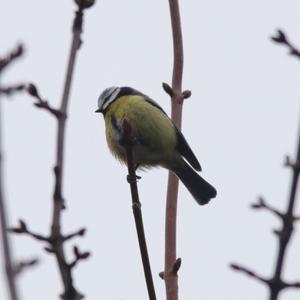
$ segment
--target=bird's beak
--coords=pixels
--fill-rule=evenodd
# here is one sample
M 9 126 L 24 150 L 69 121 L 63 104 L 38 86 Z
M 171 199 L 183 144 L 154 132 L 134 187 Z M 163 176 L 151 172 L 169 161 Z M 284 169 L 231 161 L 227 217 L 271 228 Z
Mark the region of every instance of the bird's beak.
M 95 109 L 95 113 L 101 113 L 102 111 L 99 107 L 96 111 Z

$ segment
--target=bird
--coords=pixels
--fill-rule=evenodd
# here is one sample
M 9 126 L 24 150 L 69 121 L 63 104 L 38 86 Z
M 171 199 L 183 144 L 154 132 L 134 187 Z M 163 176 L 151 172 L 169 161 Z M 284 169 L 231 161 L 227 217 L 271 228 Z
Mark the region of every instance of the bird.
M 133 140 L 132 151 L 133 158 L 136 168 L 144 170 L 154 167 L 160 166 L 174 173 L 186 187 L 198 204 L 202 205 L 206 204 L 217 195 L 216 189 L 195 171 L 201 171 L 200 164 L 180 130 L 175 125 L 158 103 L 143 93 L 131 87 L 124 86 L 122 87 L 110 87 L 105 89 L 100 95 L 98 99 L 98 107 L 95 112 L 103 114 L 105 125 L 106 141 L 111 152 L 117 159 L 123 163 L 127 163 L 126 150 L 124 143 L 124 121 L 126 120 L 130 127 L 132 140 Z

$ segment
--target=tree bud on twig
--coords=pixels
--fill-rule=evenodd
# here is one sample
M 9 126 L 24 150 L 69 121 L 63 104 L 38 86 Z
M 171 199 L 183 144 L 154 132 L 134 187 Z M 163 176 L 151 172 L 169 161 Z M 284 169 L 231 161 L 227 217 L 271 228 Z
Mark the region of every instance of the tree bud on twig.
M 166 93 L 172 98 L 174 94 L 174 92 L 170 85 L 164 82 L 163 81 L 162 86 L 163 88 Z
M 192 93 L 190 90 L 185 90 L 185 92 L 184 90 L 182 94 L 184 99 L 187 99 L 191 97 Z

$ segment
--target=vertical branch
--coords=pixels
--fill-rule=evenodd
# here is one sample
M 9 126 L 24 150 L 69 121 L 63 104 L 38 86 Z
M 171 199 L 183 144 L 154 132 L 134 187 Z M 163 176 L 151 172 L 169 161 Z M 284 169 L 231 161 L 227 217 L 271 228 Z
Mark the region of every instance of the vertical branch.
M 259 198 L 258 203 L 253 204 L 251 208 L 258 209 L 262 209 L 270 212 L 281 220 L 281 228 L 274 231 L 278 239 L 278 247 L 274 273 L 271 278 L 265 278 L 242 266 L 237 264 L 231 264 L 232 269 L 236 271 L 241 272 L 265 284 L 269 290 L 269 300 L 277 300 L 281 291 L 288 288 L 300 288 L 300 282 L 289 283 L 282 279 L 282 271 L 286 255 L 287 248 L 294 230 L 294 223 L 299 221 L 299 217 L 295 216 L 294 208 L 295 204 L 300 168 L 300 128 L 299 126 L 297 155 L 295 163 L 291 163 L 289 158 L 287 159 L 286 166 L 290 167 L 293 173 L 292 178 L 290 192 L 287 209 L 284 213 L 266 203 L 263 198 Z
M 293 163 L 288 156 L 286 159 L 285 165 L 292 169 L 292 177 L 287 207 L 284 213 L 266 203 L 263 198 L 259 198 L 258 203 L 253 204 L 251 208 L 258 209 L 263 209 L 270 212 L 281 220 L 281 228 L 274 231 L 278 239 L 278 246 L 277 255 L 274 272 L 271 278 L 264 278 L 258 275 L 254 272 L 242 266 L 235 264 L 231 264 L 231 267 L 236 271 L 242 272 L 247 275 L 267 285 L 269 292 L 269 300 L 277 300 L 282 290 L 289 288 L 300 288 L 300 282 L 289 283 L 282 279 L 282 273 L 285 260 L 287 247 L 294 231 L 294 225 L 300 218 L 296 216 L 294 210 L 299 179 L 300 167 L 300 126 L 299 126 L 297 151 L 295 160 Z M 278 30 L 277 35 L 270 38 L 276 43 L 281 44 L 287 47 L 290 55 L 292 55 L 299 59 L 300 59 L 300 51 L 290 43 L 283 31 Z
M 81 44 L 81 38 L 83 18 L 83 10 L 90 7 L 94 4 L 94 0 L 75 0 L 78 8 L 75 14 L 73 26 L 73 34 L 71 47 L 67 69 L 65 83 L 60 107 L 57 109 L 53 108 L 47 101 L 41 98 L 35 85 L 31 84 L 24 86 L 28 93 L 37 100 L 34 104 L 37 108 L 46 110 L 53 116 L 57 122 L 57 132 L 56 155 L 56 159 L 54 168 L 55 180 L 53 196 L 53 208 L 50 235 L 46 236 L 36 233 L 28 229 L 27 224 L 21 219 L 19 223 L 19 227 L 12 228 L 11 231 L 18 234 L 25 234 L 48 244 L 45 250 L 55 256 L 59 271 L 63 284 L 64 290 L 61 296 L 62 300 L 78 300 L 83 298 L 82 294 L 78 292 L 74 286 L 73 279 L 73 275 L 72 271 L 79 261 L 89 258 L 90 252 L 82 252 L 74 245 L 73 250 L 75 258 L 70 262 L 67 261 L 64 247 L 64 243 L 74 237 L 78 236 L 82 236 L 86 233 L 84 228 L 76 232 L 66 235 L 62 235 L 61 224 L 62 211 L 65 207 L 65 203 L 63 195 L 63 176 L 64 158 L 65 134 L 68 103 L 76 56 Z
M 7 211 L 5 203 L 4 195 L 3 172 L 3 160 L 2 131 L 3 126 L 2 123 L 2 104 L 0 100 L 0 232 L 2 244 L 3 252 L 3 256 L 5 264 L 5 270 L 8 287 L 9 292 L 11 300 L 15 300 L 19 299 L 15 279 L 15 274 L 10 243 L 7 232 L 8 227 L 7 216 Z M 20 44 L 10 53 L 4 59 L 0 58 L 0 74 L 8 66 L 17 58 L 23 54 L 23 48 Z
M 143 223 L 141 208 L 141 204 L 139 200 L 138 190 L 137 185 L 137 177 L 135 171 L 135 167 L 132 150 L 133 142 L 131 136 L 131 128 L 129 123 L 125 120 L 123 121 L 124 141 L 124 145 L 126 149 L 126 153 L 128 170 L 128 181 L 130 185 L 131 191 L 132 202 L 132 206 L 138 238 L 140 250 L 141 255 L 143 264 L 144 272 L 145 277 L 147 286 L 148 294 L 150 300 L 156 300 L 156 296 L 153 281 L 151 269 L 147 247 Z
M 3 254 L 5 263 L 5 270 L 8 287 L 9 292 L 11 300 L 17 300 L 18 298 L 17 290 L 15 281 L 15 277 L 11 252 L 11 249 L 7 232 L 7 215 L 4 198 L 3 176 L 2 161 L 2 128 L 1 120 L 2 122 L 1 116 L 2 112 L 1 110 L 2 106 L 0 100 L 0 216 L 1 224 L 0 228 L 1 232 L 1 237 L 3 250 Z
M 296 157 L 294 163 L 291 163 L 289 158 L 287 158 L 286 165 L 292 169 L 292 178 L 288 203 L 286 211 L 283 215 L 281 213 L 282 225 L 281 229 L 277 232 L 278 240 L 278 245 L 277 258 L 273 277 L 271 279 L 269 287 L 270 293 L 270 300 L 277 300 L 279 293 L 286 287 L 291 286 L 287 284 L 282 280 L 282 271 L 286 254 L 287 246 L 290 240 L 294 230 L 294 224 L 296 220 L 294 209 L 295 205 L 297 188 L 298 184 L 300 168 L 300 127 L 299 125 L 298 137 L 298 141 Z M 277 35 L 271 38 L 275 43 L 281 44 L 287 47 L 289 51 L 289 54 L 294 56 L 299 59 L 300 57 L 300 51 L 290 43 L 284 32 L 278 29 Z
M 282 270 L 286 253 L 287 246 L 293 233 L 295 220 L 294 211 L 296 197 L 300 168 L 300 128 L 299 126 L 298 139 L 298 145 L 295 163 L 289 165 L 292 169 L 293 174 L 291 183 L 289 199 L 286 213 L 283 216 L 282 221 L 282 229 L 278 232 L 279 242 L 274 276 L 272 280 L 275 284 L 270 289 L 270 300 L 276 300 L 279 294 L 282 289 L 281 287 L 282 285 L 277 283 L 282 283 Z
M 75 17 L 73 27 L 73 36 L 65 82 L 63 94 L 60 108 L 60 112 L 57 116 L 58 125 L 57 130 L 56 161 L 54 169 L 55 177 L 55 184 L 53 198 L 53 212 L 51 230 L 51 239 L 53 243 L 53 248 L 64 286 L 64 293 L 62 296 L 63 299 L 74 300 L 81 299 L 83 296 L 77 292 L 73 285 L 72 270 L 66 263 L 66 258 L 63 245 L 64 241 L 61 231 L 61 214 L 62 210 L 65 206 L 63 195 L 63 175 L 64 157 L 65 135 L 65 127 L 70 90 L 76 56 L 81 44 L 81 39 L 83 16 L 83 10 L 93 5 L 94 1 L 84 0 L 78 0 L 76 2 L 78 6 Z
M 176 264 L 176 233 L 177 211 L 178 185 L 178 179 L 173 173 L 169 172 L 166 206 L 165 241 L 165 259 L 164 276 L 167 300 L 178 300 L 178 280 L 177 271 L 179 270 L 174 271 L 174 267 Z M 170 96 L 172 101 L 171 116 L 172 120 L 179 129 L 181 128 L 183 96 L 182 89 L 183 59 L 183 47 L 181 27 L 179 7 L 178 0 L 169 0 L 169 2 L 173 40 L 173 48 L 174 58 L 173 65 L 172 88 L 165 84 L 163 85 L 165 90 Z

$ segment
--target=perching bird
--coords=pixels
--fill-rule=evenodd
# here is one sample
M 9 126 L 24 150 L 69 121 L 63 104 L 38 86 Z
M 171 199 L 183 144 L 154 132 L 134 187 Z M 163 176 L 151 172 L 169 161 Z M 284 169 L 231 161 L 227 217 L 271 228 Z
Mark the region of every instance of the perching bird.
M 216 189 L 193 170 L 201 171 L 201 167 L 198 161 L 183 135 L 176 127 L 164 111 L 156 102 L 137 90 L 129 87 L 111 87 L 104 90 L 99 97 L 98 102 L 98 108 L 95 112 L 100 112 L 104 115 L 106 130 L 106 137 L 108 145 L 112 153 L 122 162 L 126 162 L 126 152 L 122 142 L 123 140 L 123 121 L 126 119 L 131 128 L 131 135 L 134 139 L 133 152 L 133 159 L 137 167 L 146 168 L 157 166 L 163 167 L 175 173 L 200 205 L 206 204 L 217 195 Z

